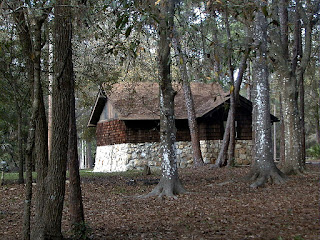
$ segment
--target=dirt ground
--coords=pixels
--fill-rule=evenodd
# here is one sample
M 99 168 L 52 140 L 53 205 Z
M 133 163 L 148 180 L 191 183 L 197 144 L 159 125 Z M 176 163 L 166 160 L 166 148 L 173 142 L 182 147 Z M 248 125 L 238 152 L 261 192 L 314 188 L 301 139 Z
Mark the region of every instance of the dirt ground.
M 189 193 L 180 196 L 176 199 L 161 199 L 155 198 L 142 199 L 134 197 L 148 193 L 154 187 L 159 175 L 144 176 L 140 174 L 126 175 L 116 175 L 105 177 L 88 177 L 82 179 L 83 197 L 86 220 L 91 229 L 90 239 L 216 239 L 274 239 L 279 240 L 292 239 L 296 240 L 307 239 L 320 240 L 319 205 L 319 164 L 315 165 L 308 164 L 308 171 L 304 175 L 290 177 L 284 185 L 268 185 L 264 188 L 250 189 L 249 184 L 241 181 L 230 181 L 245 176 L 249 169 L 245 167 L 229 169 L 227 168 L 210 170 L 206 167 L 199 169 L 186 169 L 180 170 L 180 177 Z M 24 186 L 12 184 L 0 187 L 0 239 L 6 240 L 21 239 Z M 63 229 L 65 236 L 70 236 L 68 218 L 68 201 L 66 201 L 64 210 Z

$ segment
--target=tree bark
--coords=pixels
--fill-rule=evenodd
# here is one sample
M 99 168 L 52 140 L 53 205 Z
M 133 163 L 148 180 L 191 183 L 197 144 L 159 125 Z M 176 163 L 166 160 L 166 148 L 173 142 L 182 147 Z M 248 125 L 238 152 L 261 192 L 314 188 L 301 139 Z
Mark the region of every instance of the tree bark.
M 222 145 L 219 152 L 218 159 L 216 160 L 215 167 L 222 167 L 226 165 L 227 165 L 226 158 L 227 151 L 229 146 L 230 136 L 230 123 L 232 120 L 232 114 L 233 114 L 229 109 L 227 120 L 223 137 Z M 245 70 L 246 70 L 247 65 L 246 63 L 249 56 L 250 51 L 251 47 L 251 40 L 248 39 L 248 43 L 249 43 L 246 48 L 245 52 L 242 58 L 240 63 L 238 76 L 233 90 L 234 94 L 234 101 L 239 102 L 239 96 L 240 88 Z M 250 37 L 251 33 L 249 32 L 248 32 Z
M 280 110 L 280 161 L 281 165 L 283 165 L 285 161 L 285 138 L 284 125 L 283 112 L 283 108 L 282 97 L 280 97 L 284 94 L 282 92 L 279 94 Z M 281 88 L 281 84 L 279 84 L 280 86 Z
M 234 166 L 234 162 L 235 140 L 235 117 L 236 111 L 235 96 L 234 89 L 235 91 L 234 72 L 234 68 L 232 62 L 232 41 L 229 22 L 229 18 L 228 7 L 226 7 L 225 12 L 225 24 L 228 41 L 227 47 L 228 65 L 229 76 L 230 84 L 230 106 L 228 115 L 228 119 L 230 114 L 230 121 L 228 125 L 227 126 L 229 129 L 228 159 L 227 164 L 229 166 Z
M 249 176 L 252 181 L 254 181 L 250 186 L 254 188 L 262 186 L 270 179 L 276 183 L 280 183 L 284 182 L 284 176 L 280 170 L 275 165 L 272 154 L 272 144 L 271 129 L 270 114 L 269 91 L 269 87 L 268 78 L 269 76 L 267 64 L 267 28 L 268 24 L 265 16 L 260 10 L 255 13 L 255 45 L 257 46 L 256 53 L 256 57 L 254 61 L 254 75 L 253 80 L 254 85 L 253 96 L 253 111 L 255 115 L 254 131 L 255 135 L 254 139 L 255 143 L 254 149 L 255 149 L 254 159 Z M 264 5 L 264 1 L 256 0 L 257 6 L 261 9 Z
M 42 86 L 41 81 L 41 58 L 42 40 L 41 35 L 42 31 L 41 29 L 44 22 L 47 16 L 47 12 L 40 18 L 34 19 L 34 56 L 34 77 L 36 82 L 38 82 L 38 113 L 35 122 L 36 131 L 35 134 L 35 147 L 34 145 L 36 163 L 37 179 L 36 199 L 35 210 L 35 222 L 36 226 L 32 232 L 32 239 L 34 239 L 35 234 L 39 232 L 38 230 L 42 228 L 42 217 L 45 198 L 45 178 L 47 174 L 48 160 L 48 140 L 47 125 L 45 109 L 43 98 Z
M 74 235 L 75 239 L 84 239 L 86 232 L 86 228 L 84 220 L 84 215 L 81 188 L 81 183 L 79 169 L 78 143 L 77 134 L 76 120 L 75 111 L 75 100 L 74 87 L 75 85 L 74 80 L 74 75 L 72 71 L 72 75 L 70 78 L 70 109 L 69 132 L 69 148 L 68 152 L 69 170 L 69 209 L 71 222 Z
M 182 86 L 184 93 L 184 95 L 188 117 L 188 122 L 190 133 L 192 146 L 193 156 L 193 163 L 195 167 L 203 166 L 204 164 L 201 152 L 200 143 L 199 133 L 199 129 L 196 118 L 194 103 L 190 86 L 190 83 L 188 79 L 188 73 L 187 71 L 185 53 L 183 53 L 182 48 L 179 37 L 177 31 L 173 30 L 173 45 L 175 50 L 176 60 L 180 70 L 180 74 L 182 78 Z
M 317 124 L 317 128 L 316 126 L 317 132 L 317 142 L 320 146 L 320 94 L 319 92 L 318 99 L 318 120 L 316 124 Z M 320 90 L 320 76 L 319 79 L 318 86 Z M 319 51 L 319 59 L 320 57 L 320 49 Z
M 29 26 L 27 22 L 26 9 L 22 9 L 13 13 L 13 15 L 17 24 L 19 37 L 24 55 L 25 54 L 27 75 L 32 87 L 32 99 L 33 97 L 30 122 L 26 150 L 26 198 L 24 208 L 24 216 L 23 239 L 30 239 L 31 226 L 30 228 L 31 212 L 32 188 L 32 153 L 35 148 L 37 163 L 40 167 L 42 172 L 38 172 L 38 186 L 37 190 L 42 189 L 44 176 L 42 173 L 46 172 L 47 151 L 46 140 L 46 121 L 40 75 L 41 77 L 41 60 L 40 62 L 41 54 L 41 28 L 50 10 L 44 10 L 40 16 L 30 16 L 29 20 L 31 25 Z M 38 216 L 42 213 L 42 209 L 39 210 L 39 205 L 43 204 L 43 202 L 38 195 L 36 207 L 36 216 Z M 13 7 L 18 7 L 22 4 L 19 2 L 13 2 Z M 35 145 L 35 140 L 38 143 Z
M 18 103 L 17 107 L 18 117 L 18 131 L 17 135 L 18 139 L 18 147 L 19 165 L 19 175 L 18 182 L 19 184 L 23 184 L 24 182 L 24 175 L 23 177 L 24 169 L 24 162 L 23 145 L 22 127 L 22 110 Z
M 73 75 L 72 52 L 72 47 L 71 43 L 72 31 L 70 1 L 64 0 L 58 0 L 55 2 L 54 13 L 55 17 L 54 22 L 54 77 L 52 95 L 52 110 L 53 114 L 52 119 L 52 147 L 50 159 L 48 167 L 48 174 L 46 178 L 46 201 L 43 214 L 44 228 L 44 239 L 63 239 L 61 231 L 61 225 L 63 205 L 65 193 L 66 168 L 67 164 L 68 143 L 70 111 L 70 85 Z
M 167 1 L 164 1 L 159 4 L 159 27 L 158 31 L 160 36 L 158 49 L 159 65 L 159 75 L 160 81 L 159 85 L 160 97 L 160 137 L 162 161 L 162 176 L 159 183 L 147 196 L 157 196 L 161 197 L 165 196 L 172 197 L 186 191 L 179 180 L 176 155 L 176 133 L 174 111 L 174 99 L 175 93 L 172 87 L 171 72 L 171 64 L 170 49 L 173 25 L 174 7 L 174 2 L 170 0 Z
M 91 147 L 91 142 L 87 141 L 86 144 L 87 151 L 86 152 L 87 164 L 87 168 L 92 169 L 93 167 L 93 161 Z

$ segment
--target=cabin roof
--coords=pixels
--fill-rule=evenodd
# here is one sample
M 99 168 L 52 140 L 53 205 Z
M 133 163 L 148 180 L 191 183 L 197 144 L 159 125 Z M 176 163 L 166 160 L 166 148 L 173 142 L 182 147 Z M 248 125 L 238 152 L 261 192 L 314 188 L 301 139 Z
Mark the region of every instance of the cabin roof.
M 128 83 L 115 83 L 110 90 L 105 85 L 98 93 L 95 104 L 92 110 L 88 124 L 88 126 L 96 126 L 104 107 L 106 101 L 110 101 L 112 105 L 117 113 L 118 119 L 123 120 L 160 120 L 159 105 L 159 84 L 150 82 Z M 210 83 L 208 84 L 196 82 L 190 84 L 193 97 L 195 108 L 197 118 L 201 117 L 220 106 L 231 98 L 229 93 L 224 92 L 219 83 Z M 174 100 L 175 106 L 175 119 L 187 119 L 187 113 L 182 86 L 181 84 L 174 84 L 174 89 L 177 93 Z M 252 106 L 251 102 L 243 97 L 240 97 L 240 102 L 250 108 Z M 273 116 L 271 121 L 277 121 L 277 119 Z

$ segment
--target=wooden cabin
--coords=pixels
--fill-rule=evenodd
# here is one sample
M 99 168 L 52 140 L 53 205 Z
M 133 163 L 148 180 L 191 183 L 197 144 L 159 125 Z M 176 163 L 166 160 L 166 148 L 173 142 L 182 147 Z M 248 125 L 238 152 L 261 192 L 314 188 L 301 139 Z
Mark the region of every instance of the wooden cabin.
M 113 85 L 111 89 L 104 88 L 100 90 L 97 96 L 95 104 L 92 110 L 88 125 L 90 127 L 96 127 L 97 149 L 96 166 L 99 155 L 99 148 L 106 146 L 113 151 L 109 146 L 123 144 L 130 144 L 131 147 L 138 143 L 141 149 L 143 143 L 159 143 L 160 139 L 159 130 L 160 122 L 159 107 L 159 87 L 158 83 L 142 82 L 137 83 L 118 83 Z M 229 93 L 224 92 L 221 86 L 217 83 L 206 84 L 193 82 L 191 86 L 196 112 L 196 118 L 199 128 L 200 140 L 207 142 L 214 141 L 220 143 L 223 138 L 228 112 L 230 99 Z M 241 95 L 239 103 L 236 107 L 236 138 L 237 142 L 248 143 L 251 147 L 252 131 L 252 103 Z M 173 87 L 177 93 L 175 99 L 176 137 L 177 142 L 190 142 L 190 134 L 188 124 L 187 115 L 182 86 L 177 84 Z M 209 154 L 208 158 L 204 157 L 207 162 L 213 163 L 217 157 Z M 272 122 L 277 121 L 276 117 L 270 115 Z M 246 154 L 251 156 L 250 150 L 245 150 Z M 218 152 L 216 148 L 211 151 Z M 245 158 L 243 153 L 241 158 Z M 130 162 L 130 158 L 125 161 Z M 104 156 L 109 155 L 105 152 Z M 209 146 L 218 146 L 215 144 Z

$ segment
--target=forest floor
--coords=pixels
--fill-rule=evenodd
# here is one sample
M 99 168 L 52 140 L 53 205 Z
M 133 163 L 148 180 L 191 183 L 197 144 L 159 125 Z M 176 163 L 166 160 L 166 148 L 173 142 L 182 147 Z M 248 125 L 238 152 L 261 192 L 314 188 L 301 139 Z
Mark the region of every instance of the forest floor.
M 248 183 L 238 180 L 245 176 L 249 169 L 248 167 L 228 168 L 210 170 L 206 167 L 198 169 L 184 169 L 179 172 L 181 180 L 189 193 L 179 196 L 178 199 L 139 198 L 135 196 L 146 194 L 154 188 L 154 184 L 159 178 L 158 174 L 147 176 L 137 173 L 101 175 L 82 177 L 83 198 L 86 221 L 91 230 L 90 239 L 197 239 L 241 239 L 310 240 L 320 239 L 319 204 L 319 164 L 308 164 L 306 174 L 290 177 L 286 183 L 281 185 L 268 185 L 263 188 L 251 189 Z M 24 185 L 9 184 L 0 187 L 0 239 L 5 240 L 21 239 L 23 208 Z M 63 224 L 62 224 L 64 235 L 70 237 L 68 215 L 68 203 L 66 199 L 64 209 Z

